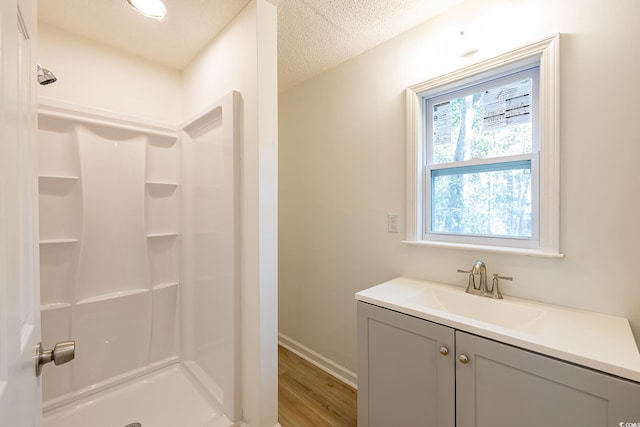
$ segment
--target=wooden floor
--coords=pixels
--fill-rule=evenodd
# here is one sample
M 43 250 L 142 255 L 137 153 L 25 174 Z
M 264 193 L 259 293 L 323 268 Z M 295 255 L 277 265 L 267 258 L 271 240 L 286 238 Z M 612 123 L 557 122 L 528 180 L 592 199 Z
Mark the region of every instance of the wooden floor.
M 356 407 L 357 399 L 357 391 L 279 345 L 278 399 L 279 423 L 284 427 L 327 426 L 333 426 L 337 427 L 357 425 L 357 411 Z

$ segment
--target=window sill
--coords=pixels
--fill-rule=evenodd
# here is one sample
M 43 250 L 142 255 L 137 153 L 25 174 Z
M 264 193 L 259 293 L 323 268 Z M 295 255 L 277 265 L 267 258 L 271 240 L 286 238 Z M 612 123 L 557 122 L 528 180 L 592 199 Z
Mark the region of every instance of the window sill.
M 547 252 L 537 249 L 532 249 L 518 248 L 495 246 L 479 245 L 460 243 L 426 241 L 402 240 L 402 243 L 416 246 L 435 247 L 451 249 L 455 249 L 473 251 L 494 253 L 516 255 L 521 255 L 535 257 L 554 259 L 564 259 L 564 254 L 552 252 Z

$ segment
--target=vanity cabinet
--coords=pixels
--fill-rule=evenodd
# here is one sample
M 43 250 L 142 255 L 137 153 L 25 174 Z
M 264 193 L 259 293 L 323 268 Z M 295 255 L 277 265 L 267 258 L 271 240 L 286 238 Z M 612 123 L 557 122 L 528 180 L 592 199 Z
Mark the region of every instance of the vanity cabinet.
M 640 384 L 458 330 L 360 301 L 358 305 L 358 425 L 376 427 L 399 425 L 439 427 L 498 427 L 527 426 L 564 427 L 569 426 L 592 427 L 618 426 L 622 423 L 640 423 Z
M 358 425 L 374 427 L 409 426 L 449 427 L 454 426 L 455 402 L 455 356 L 454 352 L 455 334 L 454 329 L 365 303 L 358 302 Z

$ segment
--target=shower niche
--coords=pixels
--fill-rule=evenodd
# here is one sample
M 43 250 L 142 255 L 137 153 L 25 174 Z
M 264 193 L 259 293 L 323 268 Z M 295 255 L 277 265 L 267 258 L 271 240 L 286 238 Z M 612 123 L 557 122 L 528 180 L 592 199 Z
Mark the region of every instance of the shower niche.
M 45 347 L 70 338 L 76 341 L 76 359 L 71 363 L 43 371 L 43 404 L 45 411 L 134 378 L 177 363 L 217 401 L 231 420 L 240 418 L 237 357 L 238 345 L 239 266 L 238 219 L 240 214 L 238 198 L 238 93 L 232 92 L 177 130 L 134 119 L 67 106 L 43 104 L 39 106 L 38 146 L 39 154 L 40 246 L 42 340 Z

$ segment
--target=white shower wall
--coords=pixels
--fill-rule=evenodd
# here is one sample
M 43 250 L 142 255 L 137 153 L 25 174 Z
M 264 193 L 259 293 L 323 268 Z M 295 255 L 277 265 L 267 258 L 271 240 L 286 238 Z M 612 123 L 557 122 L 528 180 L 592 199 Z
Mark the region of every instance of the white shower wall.
M 242 93 L 240 108 L 242 119 L 238 126 L 241 137 L 241 204 L 243 208 L 239 227 L 242 231 L 241 328 L 242 352 L 236 359 L 242 370 L 241 381 L 243 419 L 252 426 L 274 426 L 277 422 L 277 279 L 278 230 L 277 211 L 278 202 L 277 167 L 278 152 L 277 113 L 277 9 L 266 0 L 252 0 L 242 12 L 181 71 L 170 69 L 40 22 L 38 30 L 38 61 L 54 71 L 58 79 L 55 85 L 38 86 L 38 100 L 47 103 L 75 104 L 134 117 L 144 117 L 147 124 L 178 129 L 180 124 L 232 90 Z M 44 375 L 57 369 L 66 369 L 66 365 L 45 369 Z M 186 188 L 183 182 L 177 189 L 180 196 L 184 195 Z M 54 251 L 61 256 L 65 250 L 77 250 L 77 246 Z M 180 332 L 180 342 L 187 338 Z M 98 81 L 94 70 L 100 70 Z
M 177 356 L 175 341 L 179 250 L 177 242 L 179 231 L 178 205 L 179 149 L 177 134 L 155 134 L 125 129 L 110 124 L 84 121 L 82 117 L 64 116 L 42 111 L 39 115 L 39 156 L 41 267 L 41 292 L 43 344 L 50 347 L 60 340 L 74 339 L 77 343 L 77 358 L 73 363 L 46 371 L 43 377 L 43 396 L 45 403 L 70 393 L 75 393 L 159 361 Z M 162 206 L 176 205 L 165 211 Z
M 239 373 L 234 361 L 237 349 L 237 224 L 237 167 L 234 99 L 239 95 L 230 94 L 179 132 L 112 117 L 54 105 L 40 105 L 38 142 L 39 148 L 41 291 L 43 344 L 49 348 L 59 341 L 74 339 L 77 347 L 76 359 L 72 363 L 43 371 L 43 397 L 45 409 L 55 407 L 87 394 L 140 375 L 156 368 L 181 361 L 223 407 L 228 418 L 237 419 L 240 413 L 236 400 Z
M 240 150 L 238 124 L 240 93 L 232 92 L 184 126 L 180 134 L 182 145 L 182 243 L 181 276 L 185 286 L 181 286 L 181 346 L 183 363 L 223 408 L 228 418 L 239 421 L 241 415 L 239 347 L 240 343 L 240 173 L 239 156 Z

